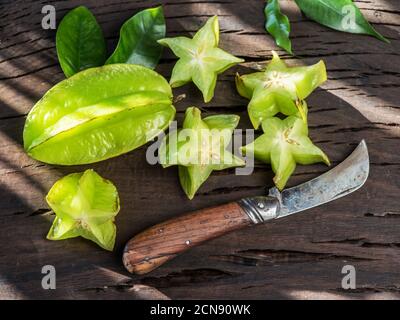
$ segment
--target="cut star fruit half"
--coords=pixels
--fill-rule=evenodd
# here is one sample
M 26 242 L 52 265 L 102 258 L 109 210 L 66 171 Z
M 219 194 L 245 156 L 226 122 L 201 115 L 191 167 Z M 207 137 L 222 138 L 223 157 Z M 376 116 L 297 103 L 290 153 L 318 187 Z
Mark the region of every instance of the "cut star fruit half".
M 276 117 L 270 118 L 263 121 L 262 126 L 264 133 L 253 142 L 241 148 L 242 152 L 249 156 L 253 154 L 256 159 L 265 163 L 270 164 L 275 174 L 273 181 L 279 190 L 284 189 L 285 185 L 296 168 L 296 164 L 307 165 L 322 162 L 330 166 L 330 162 L 327 156 L 323 151 L 313 144 L 308 135 L 308 129 L 307 125 L 302 119 L 297 116 L 290 116 L 283 120 Z
M 219 25 L 217 16 L 212 16 L 203 27 L 199 29 L 192 39 L 183 36 L 158 40 L 159 43 L 170 48 L 179 59 L 173 69 L 170 81 L 171 87 L 179 87 L 191 81 L 195 84 L 202 93 L 205 102 L 209 102 L 213 97 L 217 79 L 217 75 L 239 63 L 244 62 L 244 60 L 236 57 L 226 52 L 218 47 L 219 41 Z
M 182 187 L 190 200 L 192 199 L 199 188 L 208 178 L 213 170 L 220 170 L 245 165 L 244 161 L 227 150 L 231 140 L 233 131 L 236 127 L 239 121 L 239 116 L 233 115 L 215 115 L 201 119 L 201 111 L 195 107 L 190 107 L 186 111 L 182 129 L 170 133 L 164 139 L 159 149 L 159 154 L 160 162 L 165 168 L 174 165 L 179 165 L 179 176 Z
M 49 205 L 55 213 L 56 217 L 47 236 L 48 240 L 61 240 L 81 236 L 94 242 L 106 250 L 113 250 L 116 234 L 116 227 L 114 223 L 114 218 L 118 213 L 120 208 L 118 192 L 115 186 L 109 181 L 104 179 L 92 170 L 87 170 L 83 173 L 76 173 L 70 174 L 57 181 L 50 190 L 46 198 Z
M 303 111 L 298 108 L 304 99 L 327 79 L 325 64 L 322 60 L 316 64 L 310 66 L 288 67 L 279 57 L 276 52 L 273 52 L 273 58 L 264 71 L 245 75 L 236 74 L 236 86 L 240 95 L 250 100 L 248 107 L 249 116 L 253 126 L 257 129 L 264 120 L 272 117 L 279 113 L 289 116 Z M 302 118 L 305 119 L 303 112 Z

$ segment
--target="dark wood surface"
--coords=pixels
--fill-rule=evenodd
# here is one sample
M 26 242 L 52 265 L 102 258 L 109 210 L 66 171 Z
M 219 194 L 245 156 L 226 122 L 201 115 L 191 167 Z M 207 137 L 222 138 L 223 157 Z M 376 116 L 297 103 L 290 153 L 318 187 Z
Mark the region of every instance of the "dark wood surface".
M 183 215 L 174 218 L 153 226 L 138 234 L 128 242 L 124 250 L 123 261 L 128 271 L 138 274 L 145 274 L 159 267 L 168 261 L 185 251 L 204 242 L 242 228 L 247 227 L 253 224 L 250 218 L 237 202 L 233 202 L 217 206 L 203 209 Z
M 398 0 L 356 1 L 361 10 L 380 32 L 392 41 L 389 45 L 369 37 L 340 33 L 315 24 L 302 16 L 291 1 L 282 1 L 284 9 L 291 17 L 293 46 L 297 57 L 291 57 L 275 46 L 263 27 L 263 1 L 254 0 L 156 1 L 61 1 L 1 0 L 0 8 L 0 298 L 50 299 L 55 298 L 135 299 L 167 296 L 173 299 L 220 298 L 224 299 L 377 298 L 400 298 L 400 292 L 400 154 L 399 150 L 400 126 L 399 92 L 400 82 L 400 4 Z M 343 160 L 362 139 L 366 139 L 370 151 L 371 171 L 369 179 L 364 187 L 352 195 L 299 215 L 231 233 L 190 250 L 149 274 L 141 276 L 131 275 L 124 269 L 121 259 L 124 245 L 134 235 L 152 225 L 187 212 L 240 199 L 245 196 L 264 194 L 266 187 L 272 187 L 272 172 L 268 166 L 257 164 L 253 176 L 235 176 L 233 170 L 215 172 L 192 201 L 187 200 L 179 185 L 176 167 L 166 169 L 148 164 L 145 159 L 146 146 L 114 159 L 90 166 L 103 176 L 116 184 L 120 193 L 122 208 L 116 220 L 118 230 L 116 249 L 110 254 L 83 238 L 55 242 L 44 240 L 53 217 L 43 198 L 55 181 L 66 174 L 85 170 L 88 166 L 66 167 L 45 165 L 30 159 L 22 150 L 22 131 L 26 115 L 35 102 L 52 86 L 64 78 L 56 57 L 55 32 L 41 29 L 41 7 L 48 2 L 56 7 L 58 22 L 68 10 L 80 4 L 86 4 L 94 13 L 103 28 L 110 50 L 116 44 L 121 24 L 140 9 L 161 3 L 165 6 L 168 36 L 190 35 L 211 15 L 219 14 L 221 29 L 221 47 L 247 61 L 219 76 L 215 98 L 208 104 L 204 104 L 198 91 L 191 84 L 174 91 L 175 95 L 186 93 L 186 98 L 176 104 L 180 121 L 186 107 L 193 105 L 201 107 L 206 115 L 224 112 L 241 115 L 241 128 L 251 127 L 246 112 L 246 101 L 235 92 L 234 72 L 246 73 L 265 64 L 274 48 L 289 64 L 316 63 L 320 58 L 326 62 L 329 80 L 308 99 L 310 107 L 309 120 L 311 138 L 327 153 L 334 164 Z M 303 182 L 328 170 L 322 165 L 298 167 L 288 186 Z M 347 264 L 355 265 L 357 273 L 357 289 L 348 292 L 341 288 L 342 267 Z M 41 267 L 48 264 L 55 266 L 57 273 L 57 290 L 43 290 L 41 286 Z M 168 77 L 176 58 L 166 49 L 157 71 Z

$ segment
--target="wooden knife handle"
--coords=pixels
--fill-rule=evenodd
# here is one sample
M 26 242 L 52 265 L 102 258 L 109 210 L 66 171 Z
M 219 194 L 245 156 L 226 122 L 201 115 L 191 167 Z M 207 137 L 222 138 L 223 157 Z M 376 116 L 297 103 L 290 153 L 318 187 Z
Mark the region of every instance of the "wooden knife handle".
M 123 257 L 123 262 L 127 270 L 132 273 L 144 274 L 149 272 L 183 252 L 206 241 L 228 233 L 228 232 L 248 226 L 254 223 L 238 203 L 234 202 L 228 204 L 196 211 L 167 221 L 156 225 L 148 229 L 137 235 L 128 242 L 124 250 Z

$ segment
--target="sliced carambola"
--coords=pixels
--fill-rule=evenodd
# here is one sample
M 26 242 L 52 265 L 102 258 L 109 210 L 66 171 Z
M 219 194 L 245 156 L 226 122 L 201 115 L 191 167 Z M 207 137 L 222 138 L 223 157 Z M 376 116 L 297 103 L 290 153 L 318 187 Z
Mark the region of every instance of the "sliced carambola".
M 330 164 L 328 157 L 323 151 L 313 144 L 308 135 L 308 129 L 307 125 L 302 119 L 297 116 L 290 116 L 283 120 L 276 117 L 265 119 L 262 124 L 263 134 L 250 144 L 242 147 L 242 151 L 248 155 L 254 154 L 254 157 L 260 161 L 270 164 L 275 174 L 274 182 L 278 189 L 282 190 L 295 169 L 297 164 L 307 165 L 319 162 L 323 162 L 328 165 Z
M 310 93 L 324 82 L 327 78 L 326 69 L 323 60 L 311 66 L 288 67 L 279 57 L 274 51 L 273 58 L 264 71 L 240 76 L 236 75 L 236 84 L 239 94 L 250 100 L 248 107 L 249 117 L 256 130 L 265 119 L 272 117 L 278 113 L 286 115 L 293 115 L 299 112 L 299 103 L 307 97 Z
M 216 85 L 217 75 L 221 73 L 234 65 L 244 61 L 218 48 L 219 40 L 219 30 L 218 17 L 213 15 L 206 23 L 194 36 L 192 39 L 183 36 L 179 37 L 161 39 L 157 42 L 161 44 L 169 47 L 179 59 L 173 69 L 170 81 L 171 87 L 179 87 L 191 81 L 199 88 L 203 95 L 205 102 L 209 102 L 212 98 L 214 94 L 214 90 Z
M 164 168 L 173 165 L 179 165 L 179 176 L 182 187 L 190 200 L 192 199 L 199 188 L 207 179 L 213 170 L 221 170 L 244 165 L 244 161 L 226 150 L 231 140 L 233 131 L 236 127 L 239 121 L 239 117 L 235 115 L 215 115 L 201 119 L 201 111 L 197 108 L 191 107 L 186 110 L 183 128 L 177 131 L 169 133 L 164 139 L 159 150 L 160 161 Z
M 33 108 L 27 118 L 24 130 L 24 148 L 31 157 L 46 163 L 65 165 L 74 165 L 91 163 L 111 158 L 130 151 L 146 143 L 168 127 L 175 114 L 175 109 L 172 104 L 172 95 L 171 88 L 165 79 L 157 73 L 145 67 L 126 64 L 114 64 L 90 69 L 78 73 L 52 87 Z
M 116 187 L 109 181 L 104 179 L 92 170 L 87 170 L 83 173 L 76 173 L 70 174 L 57 181 L 50 190 L 46 198 L 49 205 L 56 214 L 53 224 L 47 236 L 48 240 L 61 240 L 81 236 L 94 242 L 104 249 L 111 251 L 114 246 L 116 234 L 116 227 L 114 223 L 114 219 L 120 209 L 118 193 Z

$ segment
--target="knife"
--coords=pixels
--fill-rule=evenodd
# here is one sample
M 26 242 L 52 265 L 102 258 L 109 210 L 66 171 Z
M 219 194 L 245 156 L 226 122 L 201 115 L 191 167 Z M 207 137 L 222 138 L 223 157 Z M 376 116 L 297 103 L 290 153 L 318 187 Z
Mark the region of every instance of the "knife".
M 123 264 L 129 272 L 139 274 L 148 273 L 183 252 L 206 241 L 223 235 L 229 232 L 248 226 L 263 223 L 275 219 L 281 218 L 321 205 L 352 193 L 364 184 L 369 174 L 369 158 L 366 144 L 363 139 L 353 152 L 345 160 L 329 171 L 309 181 L 294 187 L 286 189 L 281 192 L 276 187 L 269 189 L 269 196 L 259 196 L 247 198 L 234 202 L 193 212 L 153 226 L 134 237 L 126 244 L 123 255 Z

